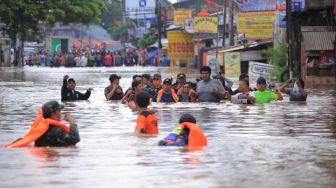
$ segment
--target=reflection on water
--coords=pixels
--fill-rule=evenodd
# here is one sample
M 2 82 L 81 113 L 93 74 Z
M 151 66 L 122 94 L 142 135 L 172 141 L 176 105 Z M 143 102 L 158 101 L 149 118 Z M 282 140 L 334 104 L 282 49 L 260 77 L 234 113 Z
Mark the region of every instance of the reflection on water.
M 66 102 L 64 111 L 72 114 L 78 122 L 81 137 L 81 141 L 75 148 L 36 148 L 32 147 L 17 149 L 0 148 L 0 187 L 48 187 L 52 186 L 69 187 L 109 187 L 113 186 L 134 187 L 168 187 L 176 185 L 182 187 L 202 186 L 207 187 L 336 187 L 336 117 L 336 107 L 330 103 L 335 100 L 336 88 L 310 89 L 307 103 L 289 103 L 287 95 L 282 102 L 254 106 L 234 105 L 226 101 L 219 103 L 197 103 L 159 104 L 153 103 L 152 107 L 156 112 L 159 123 L 160 134 L 158 138 L 137 138 L 133 134 L 137 114 L 118 102 L 107 102 L 104 97 L 104 88 L 109 84 L 108 75 L 115 72 L 121 75 L 120 83 L 124 91 L 130 86 L 132 75 L 146 73 L 161 73 L 163 78 L 176 75 L 177 72 L 166 69 L 136 67 L 124 68 L 47 68 L 25 67 L 24 69 L 6 68 L 0 69 L 0 144 L 3 145 L 16 139 L 26 133 L 43 102 L 50 100 L 60 100 L 60 91 L 63 75 L 68 74 L 76 80 L 79 92 L 89 87 L 95 88 L 89 101 Z M 208 147 L 202 150 L 190 151 L 184 148 L 172 147 L 158 147 L 157 142 L 177 126 L 179 116 L 186 112 L 191 113 L 196 117 L 200 126 L 208 137 Z M 187 70 L 192 81 L 198 76 L 197 71 Z

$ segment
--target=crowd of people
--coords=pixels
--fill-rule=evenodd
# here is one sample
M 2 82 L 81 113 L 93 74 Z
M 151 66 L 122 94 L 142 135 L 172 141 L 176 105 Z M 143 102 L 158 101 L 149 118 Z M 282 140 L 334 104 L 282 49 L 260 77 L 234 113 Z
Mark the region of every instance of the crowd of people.
M 161 74 L 154 74 L 152 78 L 151 74 L 134 75 L 131 86 L 124 92 L 122 88 L 119 84 L 121 77 L 116 74 L 111 74 L 109 77 L 110 84 L 105 88 L 104 93 L 107 100 L 117 100 L 124 104 L 128 105 L 132 110 L 138 111 L 138 115 L 134 133 L 139 136 L 156 136 L 159 132 L 159 123 L 154 111 L 150 110 L 149 106 L 151 102 L 165 103 L 188 102 L 219 102 L 222 100 L 228 100 L 236 104 L 257 104 L 268 103 L 275 100 L 283 100 L 282 93 L 289 95 L 290 101 L 306 101 L 307 97 L 307 93 L 304 88 L 305 86 L 303 79 L 289 79 L 281 87 L 275 87 L 267 82 L 264 77 L 257 78 L 256 88 L 251 88 L 248 75 L 244 74 L 240 75 L 238 89 L 232 90 L 233 82 L 226 78 L 222 74 L 218 74 L 211 78 L 211 70 L 209 66 L 205 66 L 200 69 L 200 79 L 195 83 L 187 81 L 186 73 L 179 73 L 174 84 L 171 78 L 162 79 Z M 7 145 L 7 147 L 22 147 L 34 142 L 36 146 L 64 146 L 75 145 L 79 140 L 78 130 L 74 120 L 69 114 L 65 115 L 65 120 L 70 122 L 70 127 L 60 123 L 61 119 L 60 111 L 64 107 L 56 101 L 51 101 L 44 104 L 36 117 L 31 129 L 23 138 L 17 140 L 12 143 Z M 195 118 L 190 114 L 184 114 L 180 117 L 178 127 L 171 132 L 168 136 L 158 142 L 159 146 L 177 146 L 202 147 L 207 145 L 207 138 L 197 124 Z M 92 88 L 88 88 L 86 92 L 82 93 L 76 90 L 76 84 L 75 80 L 67 75 L 63 76 L 63 82 L 61 90 L 61 101 L 67 101 L 86 100 L 90 98 Z M 290 83 L 293 83 L 293 87 L 287 88 Z
M 145 49 L 138 50 L 132 49 L 127 49 L 115 51 L 111 51 L 103 49 L 99 49 L 93 50 L 88 49 L 86 50 L 75 50 L 70 53 L 55 53 L 41 52 L 34 54 L 32 53 L 25 57 L 25 64 L 29 66 L 38 66 L 61 67 L 61 66 L 68 67 L 99 67 L 104 66 L 108 67 L 115 66 L 133 66 L 137 65 L 142 66 L 170 66 L 170 61 L 165 54 L 159 55 L 149 56 Z

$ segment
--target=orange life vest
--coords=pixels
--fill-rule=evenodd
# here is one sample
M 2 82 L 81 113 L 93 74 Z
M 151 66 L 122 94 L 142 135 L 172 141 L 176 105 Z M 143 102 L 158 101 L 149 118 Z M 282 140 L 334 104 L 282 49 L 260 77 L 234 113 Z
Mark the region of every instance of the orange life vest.
M 174 102 L 178 102 L 178 97 L 173 88 L 172 90 L 171 88 L 170 92 L 173 98 Z M 162 89 L 158 92 L 157 101 L 157 102 L 161 102 L 162 96 L 164 90 Z
M 157 122 L 157 118 L 154 112 L 152 111 L 142 111 L 138 116 L 136 125 L 135 130 L 139 130 L 143 129 L 144 130 L 144 134 L 157 134 L 159 133 L 158 128 Z
M 178 125 L 182 128 L 187 128 L 191 131 L 189 131 L 188 142 L 188 147 L 198 147 L 207 146 L 207 139 L 203 132 L 202 131 L 197 125 L 197 124 L 192 123 L 188 122 L 184 122 Z
M 42 109 L 40 109 L 36 117 L 35 116 L 35 121 L 34 121 L 30 130 L 24 137 L 17 140 L 12 143 L 5 145 L 5 147 L 11 148 L 20 147 L 24 147 L 30 144 L 36 140 L 40 137 L 49 129 L 49 125 L 53 125 L 61 128 L 65 130 L 65 132 L 69 133 L 70 132 L 70 128 L 66 125 L 62 123 L 48 118 L 44 119 Z

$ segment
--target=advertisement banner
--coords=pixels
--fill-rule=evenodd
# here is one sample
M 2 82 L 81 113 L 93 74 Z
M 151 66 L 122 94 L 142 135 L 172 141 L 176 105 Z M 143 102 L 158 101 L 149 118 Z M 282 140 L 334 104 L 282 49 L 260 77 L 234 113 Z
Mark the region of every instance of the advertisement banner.
M 168 57 L 169 57 L 171 61 L 183 63 L 187 63 L 195 61 L 194 60 L 194 46 L 192 36 L 194 35 L 181 31 L 168 31 L 167 36 L 168 34 Z
M 188 19 L 192 18 L 192 11 L 190 10 L 175 10 L 174 13 L 174 24 L 184 25 L 185 24 L 185 20 Z
M 155 12 L 156 2 L 155 0 L 135 0 L 131 1 L 125 1 L 125 12 L 127 17 L 133 19 L 145 19 L 156 18 Z
M 246 39 L 251 40 L 272 40 L 273 36 L 273 27 L 275 20 L 276 16 L 275 12 L 252 12 L 250 13 L 238 13 L 238 21 L 237 28 L 239 33 L 245 33 L 245 35 Z
M 195 32 L 200 33 L 217 33 L 218 29 L 218 17 L 195 17 Z
M 258 62 L 250 61 L 249 62 L 249 70 L 248 72 L 250 80 L 250 83 L 255 83 L 257 79 L 261 76 L 266 77 L 264 78 L 269 79 L 271 76 L 273 72 L 274 67 L 272 65 Z
M 52 38 L 51 41 L 51 47 L 50 52 L 53 53 L 57 52 L 61 52 L 61 39 L 57 38 Z
M 225 69 L 225 76 L 232 77 L 239 77 L 239 76 L 241 73 L 240 57 L 240 53 L 238 52 L 227 52 L 229 53 L 224 53 Z
M 185 28 L 186 32 L 190 33 L 194 33 L 195 32 L 194 28 L 195 24 L 195 20 L 193 19 L 186 19 L 185 22 Z
M 242 0 L 242 12 L 246 12 L 261 11 L 269 11 L 276 10 L 277 0 Z

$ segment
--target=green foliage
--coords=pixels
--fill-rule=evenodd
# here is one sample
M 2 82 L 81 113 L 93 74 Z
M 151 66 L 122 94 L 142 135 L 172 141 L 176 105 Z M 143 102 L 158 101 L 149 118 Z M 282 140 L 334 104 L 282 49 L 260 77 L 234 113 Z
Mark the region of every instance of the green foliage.
M 33 0 L 0 0 L 0 21 L 6 25 L 3 29 L 10 37 L 15 38 L 16 34 L 19 34 L 21 40 L 25 40 L 32 34 L 37 34 L 41 28 L 41 24 L 53 24 L 56 22 L 61 22 L 65 24 L 72 23 L 82 23 L 86 24 L 93 23 L 99 23 L 101 13 L 106 10 L 106 4 L 101 0 Z
M 145 36 L 141 38 L 137 41 L 137 45 L 141 48 L 146 48 L 151 45 L 154 44 L 157 39 L 158 38 L 154 35 L 147 35 L 149 36 Z
M 128 38 L 128 29 L 133 28 L 133 26 L 132 22 L 128 19 L 124 20 L 126 22 L 119 25 L 122 21 L 123 8 L 122 4 L 122 0 L 112 0 L 114 1 L 108 0 L 104 0 L 107 5 L 107 11 L 101 15 L 102 25 L 109 33 L 114 40 L 119 40 L 122 42 L 127 42 Z
M 124 23 L 126 24 L 122 24 L 118 27 L 119 26 L 109 26 L 111 27 L 107 30 L 111 33 L 112 38 L 115 40 L 120 40 L 122 42 L 126 42 L 128 38 L 128 29 L 132 27 L 132 24 L 129 22 Z
M 269 48 L 263 52 L 268 56 L 268 62 L 274 66 L 274 69 L 272 77 L 277 77 L 275 78 L 279 81 L 282 79 L 283 75 L 287 70 L 287 43 L 286 43 L 283 41 L 279 41 L 275 46 L 274 48 Z

